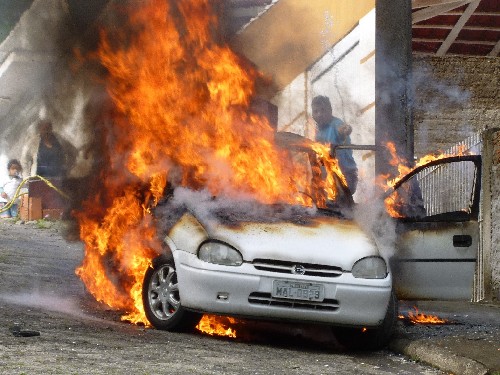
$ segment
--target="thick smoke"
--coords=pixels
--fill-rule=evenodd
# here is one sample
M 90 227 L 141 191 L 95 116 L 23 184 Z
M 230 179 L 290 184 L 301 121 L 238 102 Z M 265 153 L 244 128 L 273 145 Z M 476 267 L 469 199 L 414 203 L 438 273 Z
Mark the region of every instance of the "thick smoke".
M 190 212 L 206 226 L 215 226 L 220 224 L 229 225 L 237 225 L 241 222 L 265 222 L 270 223 L 288 221 L 308 225 L 317 211 L 316 207 L 306 207 L 283 204 L 268 205 L 259 203 L 250 197 L 227 198 L 223 196 L 215 197 L 205 189 L 196 191 L 178 186 L 168 197 L 155 208 L 155 215 L 158 219 L 159 235 L 164 237 L 184 213 Z
M 354 218 L 359 225 L 367 232 L 373 235 L 373 237 L 380 251 L 381 255 L 384 259 L 388 260 L 395 254 L 396 248 L 396 222 L 386 211 L 384 203 L 381 199 L 374 199 L 357 206 L 354 211 Z
M 39 138 L 37 127 L 39 120 L 49 120 L 52 124 L 54 131 L 64 145 L 67 162 L 67 177 L 62 183 L 62 190 L 71 197 L 64 218 L 70 220 L 72 209 L 77 208 L 91 187 L 87 183 L 87 177 L 97 175 L 100 170 L 96 166 L 104 154 L 100 148 L 102 136 L 100 117 L 107 107 L 107 97 L 101 83 L 102 69 L 95 62 L 88 58 L 88 54 L 95 48 L 99 25 L 98 12 L 107 1 L 92 1 L 93 6 L 82 6 L 73 0 L 66 1 L 56 0 L 35 0 L 22 16 L 8 37 L 0 44 L 0 62 L 9 56 L 13 61 L 5 75 L 19 75 L 15 92 L 25 90 L 24 95 L 14 102 L 13 98 L 10 113 L 4 120 L 0 129 L 2 140 L 0 147 L 0 163 L 1 173 L 5 173 L 5 161 L 11 158 L 19 159 L 23 165 L 25 178 L 36 173 L 28 164 Z M 75 230 L 72 237 L 77 237 Z M 22 73 L 16 73 L 22 69 Z
M 125 23 L 126 14 L 124 4 L 115 1 L 101 2 L 97 9 L 91 9 L 94 17 L 89 17 L 87 7 L 75 2 L 70 2 L 69 14 L 60 7 L 60 2 L 54 1 L 38 1 L 34 6 L 45 7 L 45 12 L 51 15 L 50 21 L 58 26 L 53 28 L 53 41 L 51 49 L 58 58 L 51 69 L 53 73 L 44 80 L 37 89 L 43 93 L 41 107 L 36 117 L 32 119 L 22 144 L 31 144 L 30 139 L 37 137 L 36 126 L 39 118 L 46 118 L 52 121 L 55 132 L 71 146 L 71 150 L 67 153 L 69 161 L 68 175 L 63 184 L 63 191 L 71 197 L 63 218 L 71 221 L 75 219 L 73 213 L 86 209 L 81 204 L 100 191 L 104 179 L 115 186 L 137 183 L 138 192 L 146 188 L 136 178 L 126 171 L 124 164 L 127 154 L 113 151 L 117 142 L 122 136 L 112 122 L 125 121 L 116 111 L 104 84 L 107 72 L 94 54 L 98 45 L 100 30 L 106 29 L 115 31 Z M 78 224 L 74 222 L 68 228 L 67 238 L 78 238 Z M 167 170 L 172 170 L 172 160 L 158 161 Z M 44 28 L 44 23 L 39 25 L 35 18 L 32 23 L 33 29 Z M 102 207 L 108 207 L 108 203 L 103 196 Z M 222 172 L 228 168 L 221 164 L 218 169 Z M 28 18 L 35 12 L 34 8 L 28 12 Z M 175 174 L 172 172 L 171 181 L 175 183 Z M 129 6 L 141 4 L 128 1 Z

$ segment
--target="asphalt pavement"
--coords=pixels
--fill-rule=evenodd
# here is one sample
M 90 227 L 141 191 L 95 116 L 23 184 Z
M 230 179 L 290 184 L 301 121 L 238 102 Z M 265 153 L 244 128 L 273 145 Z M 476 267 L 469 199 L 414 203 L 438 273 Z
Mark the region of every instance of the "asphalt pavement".
M 434 367 L 448 374 L 461 375 L 500 375 L 500 301 L 479 303 L 448 301 L 400 301 L 400 313 L 402 317 L 399 321 L 395 335 L 388 348 L 394 352 Z M 43 237 L 45 241 L 40 241 L 40 234 L 48 229 L 38 229 L 43 232 L 33 232 L 26 226 L 5 222 L 0 227 L 5 233 L 0 242 L 7 249 L 17 248 L 11 256 L 17 269 L 22 266 L 42 270 L 34 274 L 49 280 L 62 282 L 66 272 L 74 277 L 73 269 L 79 261 L 75 255 L 79 252 L 63 241 L 57 231 L 49 230 Z M 447 322 L 442 324 L 415 324 L 406 319 L 410 313 L 439 317 Z M 52 264 L 49 272 L 43 264 L 33 265 L 41 258 L 19 257 L 14 254 L 35 251 L 49 259 L 58 258 L 58 264 Z M 14 279 L 18 287 L 22 286 L 22 282 L 31 283 L 33 278 Z M 6 251 L 3 255 L 3 263 L 8 262 L 10 253 Z M 13 270 L 3 274 L 2 284 L 6 276 L 11 277 Z M 61 251 L 67 251 L 71 247 L 70 251 L 62 257 Z M 24 238 L 24 242 L 19 239 Z
M 390 345 L 390 349 L 395 352 L 430 365 L 450 374 L 461 375 L 500 375 L 500 303 L 444 301 L 401 301 L 400 306 L 400 322 L 395 336 Z M 446 321 L 446 323 L 434 324 L 416 324 L 407 319 L 408 314 L 424 314 L 428 316 L 436 316 Z

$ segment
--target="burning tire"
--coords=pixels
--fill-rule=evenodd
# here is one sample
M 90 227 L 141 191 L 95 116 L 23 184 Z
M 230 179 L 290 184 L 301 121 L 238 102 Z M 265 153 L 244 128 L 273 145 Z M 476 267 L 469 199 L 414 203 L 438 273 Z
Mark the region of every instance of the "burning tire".
M 184 309 L 180 300 L 176 269 L 173 259 L 163 255 L 153 260 L 153 266 L 148 269 L 144 278 L 142 294 L 144 308 L 146 316 L 151 324 L 157 329 L 172 331 L 185 331 L 193 328 L 199 322 L 201 315 Z
M 384 320 L 378 328 L 365 329 L 359 328 L 335 327 L 332 328 L 335 337 L 339 343 L 347 349 L 360 350 L 376 350 L 387 346 L 392 335 L 397 321 L 398 311 L 398 305 L 396 297 L 394 293 L 392 293 Z

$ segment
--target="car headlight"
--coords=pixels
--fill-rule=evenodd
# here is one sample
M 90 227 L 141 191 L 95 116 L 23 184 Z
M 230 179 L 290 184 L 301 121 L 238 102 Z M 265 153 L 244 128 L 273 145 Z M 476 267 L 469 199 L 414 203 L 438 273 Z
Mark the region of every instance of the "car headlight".
M 238 266 L 242 264 L 243 260 L 241 254 L 235 249 L 224 243 L 216 241 L 209 241 L 202 244 L 199 249 L 198 254 L 199 259 L 206 262 L 230 266 Z
M 387 275 L 387 267 L 386 263 L 383 258 L 376 256 L 369 256 L 371 257 L 366 257 L 359 260 L 353 265 L 352 270 L 352 274 L 355 278 L 378 279 L 384 279 Z

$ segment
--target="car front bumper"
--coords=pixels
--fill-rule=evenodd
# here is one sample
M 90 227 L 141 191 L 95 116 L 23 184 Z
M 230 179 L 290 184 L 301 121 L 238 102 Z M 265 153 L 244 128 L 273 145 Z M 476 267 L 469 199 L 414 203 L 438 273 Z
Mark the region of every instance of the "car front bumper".
M 352 326 L 379 326 L 385 316 L 392 289 L 392 281 L 390 273 L 385 279 L 358 279 L 353 277 L 351 273 L 344 273 L 337 277 L 319 277 L 277 273 L 257 270 L 252 264 L 246 263 L 238 267 L 224 266 L 203 262 L 193 254 L 177 250 L 174 255 L 177 271 L 181 302 L 184 307 L 202 312 L 225 315 L 242 316 L 261 319 L 273 319 Z M 325 293 L 323 302 L 314 302 L 285 299 L 278 299 L 271 297 L 273 280 L 296 281 L 323 285 Z

